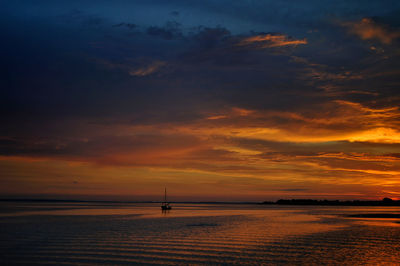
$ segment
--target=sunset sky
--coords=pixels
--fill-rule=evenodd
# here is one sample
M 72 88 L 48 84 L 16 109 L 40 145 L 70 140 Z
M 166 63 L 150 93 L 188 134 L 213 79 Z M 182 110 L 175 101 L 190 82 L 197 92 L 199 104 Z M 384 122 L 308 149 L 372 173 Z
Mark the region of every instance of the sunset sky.
M 199 1 L 177 0 L 115 1 L 61 0 L 21 0 L 2 3 L 0 14 L 1 41 L 0 140 L 0 197 L 5 198 L 43 198 L 111 200 L 161 200 L 166 186 L 172 201 L 259 201 L 285 198 L 362 199 L 400 198 L 400 2 L 396 0 L 358 1 L 296 0 L 209 0 Z

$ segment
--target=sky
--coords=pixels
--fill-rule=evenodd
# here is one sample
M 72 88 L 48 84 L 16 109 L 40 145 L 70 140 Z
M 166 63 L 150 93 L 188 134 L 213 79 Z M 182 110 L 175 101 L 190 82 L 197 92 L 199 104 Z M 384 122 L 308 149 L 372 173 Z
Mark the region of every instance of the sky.
M 328 0 L 206 0 L 202 1 L 180 0 L 112 1 L 72 0 L 4 1 L 0 10 L 1 47 L 0 74 L 0 194 L 2 198 L 40 198 L 114 200 L 162 200 L 165 186 L 172 201 L 260 201 L 284 198 L 342 199 L 380 199 L 384 197 L 400 199 L 400 12 L 400 1 Z

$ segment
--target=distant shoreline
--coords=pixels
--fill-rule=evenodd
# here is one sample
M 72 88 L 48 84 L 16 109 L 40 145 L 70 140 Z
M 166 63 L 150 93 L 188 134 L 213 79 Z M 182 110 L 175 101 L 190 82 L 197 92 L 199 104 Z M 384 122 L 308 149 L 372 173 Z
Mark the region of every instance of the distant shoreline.
M 349 201 L 331 200 L 324 200 L 302 199 L 281 199 L 274 202 L 273 201 L 255 202 L 229 202 L 207 201 L 173 201 L 170 203 L 180 204 L 178 203 L 187 204 L 247 204 L 270 205 L 289 205 L 312 206 L 400 206 L 400 200 L 393 200 L 389 198 L 385 198 L 380 201 L 373 201 L 353 200 Z M 161 203 L 161 201 L 118 201 L 96 200 L 75 200 L 53 199 L 29 199 L 19 198 L 21 199 L 0 198 L 0 202 L 27 202 L 58 203 L 116 203 L 120 204 L 133 203 Z
M 265 201 L 260 204 L 281 205 L 301 205 L 324 206 L 400 206 L 400 200 L 393 200 L 389 198 L 385 198 L 380 201 L 368 201 L 354 200 L 350 201 L 328 200 L 324 200 L 302 199 L 293 199 L 287 200 L 285 199 L 281 199 L 275 202 L 271 202 Z

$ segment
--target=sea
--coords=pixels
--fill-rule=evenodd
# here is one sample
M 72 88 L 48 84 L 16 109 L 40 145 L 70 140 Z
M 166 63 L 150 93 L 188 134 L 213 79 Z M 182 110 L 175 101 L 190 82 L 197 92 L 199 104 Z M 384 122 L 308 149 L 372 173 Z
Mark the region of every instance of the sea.
M 400 219 L 390 216 L 400 214 L 400 207 L 315 206 L 294 206 L 247 204 L 224 204 L 174 203 L 169 211 L 162 211 L 159 203 L 30 202 L 0 202 L 0 265 L 167 265 L 400 265 Z M 370 216 L 379 217 L 383 214 L 382 218 L 364 218 Z

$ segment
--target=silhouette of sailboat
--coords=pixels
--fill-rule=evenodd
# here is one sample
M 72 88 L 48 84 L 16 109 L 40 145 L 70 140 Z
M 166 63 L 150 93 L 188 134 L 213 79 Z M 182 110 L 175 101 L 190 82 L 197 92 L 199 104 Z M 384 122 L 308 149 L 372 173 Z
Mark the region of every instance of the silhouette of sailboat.
M 169 210 L 173 207 L 171 207 L 169 202 L 167 202 L 167 196 L 166 187 L 165 190 L 164 202 L 162 202 L 161 209 L 164 210 Z

